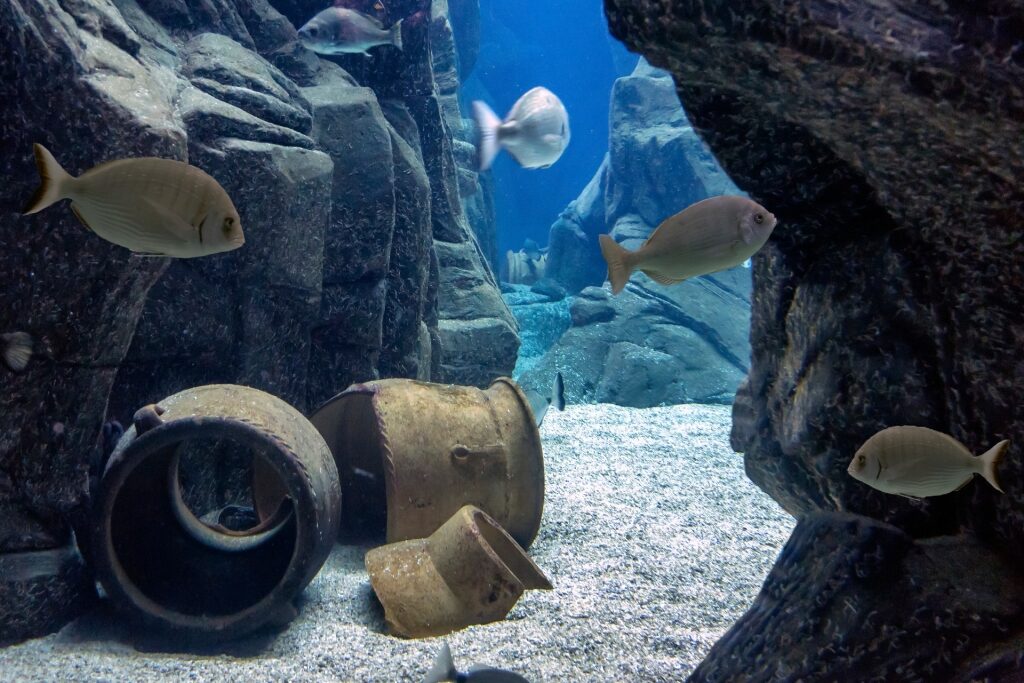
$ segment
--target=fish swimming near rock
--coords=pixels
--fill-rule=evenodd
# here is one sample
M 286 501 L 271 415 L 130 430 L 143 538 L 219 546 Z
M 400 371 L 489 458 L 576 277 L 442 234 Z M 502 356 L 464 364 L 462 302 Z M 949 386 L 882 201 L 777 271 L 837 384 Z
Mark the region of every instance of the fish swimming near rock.
M 473 101 L 473 110 L 478 129 L 478 158 L 480 170 L 488 170 L 499 152 L 504 147 L 524 168 L 547 168 L 560 158 L 570 140 L 568 113 L 560 99 L 545 87 L 534 87 L 519 98 L 503 121 L 482 101 Z
M 916 426 L 895 426 L 882 430 L 867 440 L 855 454 L 848 468 L 848 473 L 854 478 L 880 491 L 915 498 L 943 495 L 958 490 L 969 483 L 975 474 L 979 474 L 999 492 L 1003 492 L 996 475 L 996 469 L 1009 444 L 1008 440 L 1001 441 L 977 458 L 961 443 L 949 435 L 928 428 Z
M 524 392 L 533 412 L 537 426 L 540 427 L 549 408 L 553 406 L 560 411 L 564 411 L 565 407 L 564 386 L 564 380 L 561 372 L 556 371 L 549 393 L 545 395 L 533 390 L 528 390 Z
M 383 45 L 392 45 L 400 50 L 403 48 L 402 35 L 402 19 L 386 30 L 379 19 L 350 8 L 334 6 L 320 12 L 299 29 L 298 33 L 300 41 L 306 48 L 321 54 L 351 54 L 358 53 L 367 54 L 369 49 Z
M 72 211 L 83 225 L 104 239 L 143 255 L 189 258 L 209 255 L 240 248 L 245 242 L 239 215 L 230 198 L 218 182 L 200 169 L 180 161 L 152 157 L 120 159 L 95 166 L 78 177 L 68 174 L 47 149 L 37 143 L 33 149 L 42 184 L 25 210 L 26 215 L 36 213 L 63 199 L 70 199 Z
M 440 683 L 448 681 L 462 683 L 529 683 L 528 679 L 508 670 L 479 665 L 472 666 L 464 673 L 458 672 L 454 664 L 449 646 L 446 642 L 439 652 L 430 671 L 422 683 Z
M 700 201 L 663 221 L 638 250 L 632 252 L 622 247 L 609 235 L 601 235 L 599 239 L 602 253 L 608 265 L 608 274 L 613 294 L 618 294 L 625 286 L 634 270 L 639 270 L 659 284 L 672 285 L 687 279 L 737 266 L 747 260 L 765 244 L 777 223 L 776 217 L 759 204 L 747 198 L 736 196 L 719 196 Z
M 0 334 L 0 350 L 5 363 L 12 370 L 16 372 L 23 371 L 27 366 L 33 354 L 33 338 L 27 332 L 13 332 L 11 333 Z

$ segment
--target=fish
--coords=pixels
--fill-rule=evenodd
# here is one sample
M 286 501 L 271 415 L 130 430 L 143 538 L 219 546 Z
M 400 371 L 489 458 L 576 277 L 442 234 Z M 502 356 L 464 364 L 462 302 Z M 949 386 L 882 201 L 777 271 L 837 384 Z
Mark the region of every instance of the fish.
M 478 168 L 482 171 L 489 169 L 502 147 L 509 152 L 522 167 L 530 169 L 549 167 L 559 159 L 569 143 L 571 136 L 567 111 L 559 98 L 545 87 L 534 87 L 519 98 L 503 122 L 487 104 L 479 100 L 473 102 L 473 110 L 478 130 Z
M 454 665 L 449 645 L 444 643 L 423 683 L 441 683 L 447 681 L 462 683 L 529 683 L 528 679 L 516 673 L 502 669 L 480 665 L 471 666 L 465 673 L 458 672 Z
M 403 48 L 402 35 L 402 19 L 388 29 L 376 18 L 353 9 L 335 6 L 321 11 L 298 30 L 300 42 L 308 49 L 321 54 L 349 54 L 360 53 L 365 54 L 371 48 L 383 45 L 392 45 L 400 50 Z
M 736 196 L 718 196 L 697 202 L 662 222 L 638 250 L 630 251 L 621 246 L 609 235 L 599 235 L 600 248 L 608 266 L 608 275 L 613 295 L 619 293 L 625 286 L 634 270 L 639 270 L 659 284 L 672 285 L 690 278 L 734 267 L 742 263 L 763 247 L 777 224 L 777 219 L 761 205 L 747 198 Z
M 561 372 L 556 371 L 549 394 L 545 396 L 538 392 L 531 389 L 524 392 L 533 412 L 537 426 L 540 427 L 549 408 L 553 406 L 560 411 L 564 411 L 565 407 L 564 386 L 564 380 Z
M 945 433 L 919 426 L 895 426 L 881 430 L 866 441 L 853 457 L 847 471 L 855 479 L 880 491 L 912 498 L 922 498 L 943 495 L 960 489 L 968 484 L 975 474 L 980 474 L 996 491 L 1003 492 L 996 475 L 996 468 L 1008 449 L 1009 441 L 1004 439 L 976 458 L 966 446 Z
M 0 334 L 0 347 L 4 361 L 11 370 L 17 372 L 23 371 L 27 366 L 33 354 L 33 338 L 27 332 L 18 332 Z
M 240 217 L 227 193 L 217 181 L 200 169 L 180 161 L 151 157 L 119 159 L 101 164 L 76 177 L 67 173 L 45 147 L 35 143 L 34 154 L 42 184 L 24 211 L 25 215 L 34 214 L 63 199 L 70 199 L 72 212 L 84 226 L 103 239 L 142 255 L 193 258 L 237 249 L 245 243 Z

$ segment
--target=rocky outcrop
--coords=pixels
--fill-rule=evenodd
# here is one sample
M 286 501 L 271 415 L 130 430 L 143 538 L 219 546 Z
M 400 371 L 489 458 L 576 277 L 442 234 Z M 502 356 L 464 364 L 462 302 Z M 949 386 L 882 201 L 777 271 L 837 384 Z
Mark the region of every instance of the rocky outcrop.
M 1024 423 L 1018 418 L 1024 390 L 1018 350 L 1024 342 L 1024 311 L 1017 300 L 1024 285 L 1024 187 L 1024 88 L 1024 5 L 1017 1 L 954 5 L 925 2 L 834 2 L 763 0 L 658 3 L 646 0 L 605 0 L 611 30 L 654 64 L 671 70 L 691 120 L 735 181 L 781 219 L 770 242 L 754 259 L 751 372 L 736 406 L 733 445 L 744 453 L 748 475 L 794 515 L 831 509 L 857 513 L 895 525 L 916 539 L 968 530 L 971 541 L 955 536 L 952 543 L 980 543 L 1019 567 L 1024 561 L 1024 458 Z M 880 493 L 849 478 L 844 471 L 856 448 L 877 430 L 893 424 L 920 424 L 950 433 L 978 452 L 1005 437 L 1012 443 L 998 473 L 1005 495 L 977 482 L 952 495 L 916 502 Z M 1024 624 L 1015 616 L 991 640 L 964 639 L 939 668 L 926 672 L 920 662 L 899 669 L 904 679 L 947 680 L 974 658 L 1018 651 Z M 932 574 L 904 566 L 890 581 L 961 581 L 962 566 L 940 562 Z M 747 676 L 752 649 L 737 638 L 722 644 L 733 668 L 716 670 L 717 677 Z M 886 678 L 898 656 L 890 655 L 864 669 L 837 667 L 806 680 L 830 680 L 855 671 L 858 678 Z M 861 620 L 889 599 L 881 584 L 870 588 L 855 619 Z M 940 644 L 942 625 L 921 623 L 913 638 Z M 809 596 L 787 595 L 779 612 L 803 613 Z M 977 555 L 983 571 L 999 572 L 989 555 Z M 819 639 L 797 648 L 812 658 Z M 850 648 L 860 642 L 848 623 Z
M 615 81 L 611 97 L 609 152 L 597 172 L 578 198 L 565 209 L 550 231 L 548 276 L 561 282 L 571 291 L 603 283 L 607 269 L 599 249 L 597 235 L 612 232 L 618 241 L 630 237 L 645 237 L 665 219 L 701 199 L 722 194 L 737 194 L 738 190 L 691 127 L 668 74 L 640 60 L 632 75 Z
M 383 48 L 372 57 L 327 61 L 297 45 L 294 25 L 322 9 L 320 2 L 280 2 L 276 11 L 266 0 L 197 3 L 94 0 L 72 3 L 49 1 L 0 4 L 0 124 L 10 151 L 0 162 L 8 181 L 0 192 L 3 287 L 0 291 L 0 333 L 26 331 L 35 338 L 35 356 L 23 374 L 0 367 L 6 390 L 0 402 L 0 506 L 0 553 L 43 552 L 66 547 L 69 524 L 84 523 L 90 463 L 100 451 L 100 430 L 105 418 L 127 419 L 138 406 L 200 383 L 233 382 L 259 387 L 307 410 L 355 381 L 394 376 L 482 383 L 512 370 L 518 340 L 514 325 L 461 211 L 452 137 L 442 106 L 433 51 L 455 48 L 435 41 L 425 16 L 405 23 L 405 51 Z M 223 184 L 240 211 L 247 240 L 242 250 L 193 261 L 139 258 L 84 231 L 64 205 L 24 219 L 18 213 L 39 182 L 30 154 L 33 141 L 47 145 L 73 174 L 111 158 L 153 155 L 190 161 Z M 7 640 L 58 626 L 81 606 L 81 571 L 63 575 L 57 564 L 46 592 L 61 596 L 60 609 Z M 388 10 L 409 18 L 422 8 L 419 0 L 393 1 Z M 435 239 L 449 246 L 443 270 L 434 248 Z M 452 296 L 454 288 L 471 281 L 473 296 Z
M 565 373 L 570 401 L 605 402 L 641 407 L 690 402 L 730 403 L 749 365 L 749 269 L 739 268 L 671 287 L 660 286 L 642 274 L 635 274 L 628 289 L 617 298 L 598 286 L 606 280 L 607 266 L 600 253 L 598 235 L 608 233 L 629 249 L 637 249 L 663 219 L 708 196 L 739 193 L 690 126 L 668 74 L 640 61 L 631 77 L 617 79 L 612 94 L 609 153 L 589 184 L 552 227 L 544 274 L 573 292 L 582 291 L 572 305 L 572 326 L 522 379 L 526 386 L 547 387 L 556 368 Z
M 631 283 L 617 297 L 606 288 L 588 287 L 570 302 L 571 325 L 549 350 L 521 379 L 523 386 L 543 391 L 557 369 L 565 378 L 567 401 L 574 403 L 610 403 L 638 408 L 683 403 L 731 403 L 749 364 L 749 269 L 739 268 L 665 287 L 644 278 L 643 284 Z

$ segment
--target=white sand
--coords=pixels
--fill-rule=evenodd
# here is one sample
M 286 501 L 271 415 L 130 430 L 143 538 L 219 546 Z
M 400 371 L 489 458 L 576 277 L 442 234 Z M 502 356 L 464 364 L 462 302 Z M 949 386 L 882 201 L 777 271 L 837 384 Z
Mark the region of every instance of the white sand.
M 795 522 L 744 477 L 742 459 L 728 448 L 729 407 L 692 405 L 638 410 L 605 405 L 571 406 L 564 413 L 550 412 L 543 427 L 547 480 L 546 505 L 541 532 L 529 553 L 555 584 L 555 590 L 527 592 L 504 622 L 467 629 L 447 637 L 460 670 L 477 663 L 508 667 L 534 681 L 681 681 L 689 674 L 715 641 L 751 603 Z M 118 619 L 104 609 L 72 624 L 56 635 L 0 650 L 1 681 L 328 681 L 421 681 L 443 639 L 408 641 L 383 635 L 382 613 L 375 605 L 362 562 L 366 548 L 339 547 L 307 591 L 302 614 L 287 630 L 273 637 L 232 646 L 215 655 L 135 650 Z

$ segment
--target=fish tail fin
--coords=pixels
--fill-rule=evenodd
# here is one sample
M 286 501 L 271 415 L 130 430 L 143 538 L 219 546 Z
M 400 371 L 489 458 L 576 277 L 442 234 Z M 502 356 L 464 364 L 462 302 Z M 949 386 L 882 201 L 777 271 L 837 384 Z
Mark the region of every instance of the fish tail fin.
M 401 50 L 403 49 L 402 28 L 403 19 L 399 19 L 390 29 L 390 38 L 391 42 L 397 49 Z
M 996 468 L 1008 449 L 1009 444 L 1009 440 L 1003 440 L 998 443 L 980 456 L 982 463 L 982 469 L 981 473 L 988 483 L 1001 493 L 1004 492 L 999 483 L 996 473 Z
M 479 170 L 484 171 L 490 168 L 500 149 L 500 142 L 498 138 L 498 131 L 502 121 L 487 104 L 478 100 L 473 102 L 473 111 L 479 132 L 478 143 L 478 152 Z
M 33 214 L 46 208 L 58 201 L 66 197 L 66 183 L 72 179 L 71 175 L 67 173 L 46 148 L 37 143 L 34 147 L 34 155 L 41 182 L 40 186 L 24 210 L 23 215 Z
M 426 678 L 424 679 L 424 683 L 440 683 L 446 681 L 455 681 L 458 674 L 453 662 L 449 645 L 445 642 L 435 659 L 432 667 Z
M 0 347 L 4 361 L 12 371 L 19 372 L 26 368 L 31 358 L 33 350 L 33 341 L 31 336 L 24 332 L 16 332 L 0 335 Z
M 626 285 L 634 268 L 633 253 L 618 244 L 610 235 L 603 234 L 599 237 L 602 254 L 608 265 L 608 278 L 611 284 L 613 295 L 618 294 Z
M 564 380 L 560 371 L 556 371 L 552 389 L 552 394 L 551 401 L 558 411 L 564 411 L 565 407 L 564 384 Z

